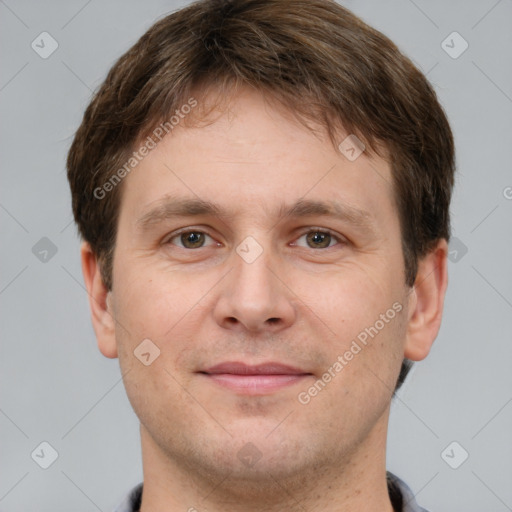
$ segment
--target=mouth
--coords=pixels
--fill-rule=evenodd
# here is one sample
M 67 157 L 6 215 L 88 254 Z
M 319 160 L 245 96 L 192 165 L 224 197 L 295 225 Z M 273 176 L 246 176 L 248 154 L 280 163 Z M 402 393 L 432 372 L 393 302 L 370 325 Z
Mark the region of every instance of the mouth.
M 275 362 L 271 362 L 257 365 L 250 365 L 240 362 L 226 362 L 218 364 L 198 373 L 208 379 L 213 383 L 241 394 L 258 395 L 268 394 L 298 383 L 311 376 L 312 374 L 301 369 Z

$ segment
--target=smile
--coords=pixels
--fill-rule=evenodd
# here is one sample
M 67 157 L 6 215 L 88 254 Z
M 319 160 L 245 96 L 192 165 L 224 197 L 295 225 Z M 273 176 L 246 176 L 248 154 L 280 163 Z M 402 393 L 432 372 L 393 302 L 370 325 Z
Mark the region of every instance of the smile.
M 300 382 L 312 374 L 299 369 L 278 363 L 267 363 L 254 366 L 239 362 L 225 362 L 207 369 L 199 373 L 218 385 L 241 394 L 258 395 L 271 393 Z

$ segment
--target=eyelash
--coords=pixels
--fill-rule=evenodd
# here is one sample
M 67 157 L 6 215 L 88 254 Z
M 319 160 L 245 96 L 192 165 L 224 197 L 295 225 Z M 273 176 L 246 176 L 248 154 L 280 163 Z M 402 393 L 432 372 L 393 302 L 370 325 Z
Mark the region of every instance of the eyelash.
M 297 240 L 310 233 L 318 233 L 325 234 L 329 235 L 341 245 L 345 245 L 349 242 L 347 240 L 329 229 L 316 227 L 312 227 L 301 233 L 297 238 Z M 180 235 L 188 233 L 198 233 L 206 235 L 213 239 L 213 237 L 207 233 L 199 229 L 184 228 L 184 229 L 174 233 L 170 236 L 164 241 L 164 245 L 169 244 L 173 245 L 172 240 L 179 237 Z M 334 246 L 330 246 L 323 248 L 300 247 L 313 250 L 321 250 L 325 251 L 331 249 L 337 245 L 336 243 Z M 194 249 L 178 246 L 177 247 L 185 250 L 190 251 L 207 248 L 203 246 Z

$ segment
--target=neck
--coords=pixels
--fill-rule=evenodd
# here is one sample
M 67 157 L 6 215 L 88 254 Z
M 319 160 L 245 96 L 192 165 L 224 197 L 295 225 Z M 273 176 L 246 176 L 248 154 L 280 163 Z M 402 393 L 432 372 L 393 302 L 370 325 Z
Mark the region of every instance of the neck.
M 343 459 L 324 457 L 293 474 L 274 473 L 269 465 L 254 478 L 241 477 L 236 472 L 220 468 L 214 473 L 203 468 L 191 466 L 188 461 L 167 455 L 155 442 L 146 429 L 141 424 L 141 435 L 144 473 L 144 483 L 141 512 L 148 512 L 156 510 L 200 512 L 204 510 L 211 512 L 244 512 L 256 510 L 263 512 L 318 510 L 333 512 L 363 511 L 368 512 L 393 512 L 387 489 L 385 462 L 385 455 L 388 415 L 388 410 L 361 443 L 350 454 L 346 454 Z

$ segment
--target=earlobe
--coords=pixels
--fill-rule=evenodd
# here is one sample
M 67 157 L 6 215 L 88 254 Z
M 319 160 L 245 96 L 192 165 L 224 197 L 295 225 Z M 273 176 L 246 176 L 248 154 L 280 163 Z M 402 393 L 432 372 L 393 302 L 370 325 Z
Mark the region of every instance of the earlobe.
M 117 357 L 117 347 L 115 337 L 115 323 L 112 315 L 109 292 L 104 283 L 101 274 L 100 265 L 88 242 L 83 242 L 81 248 L 81 254 L 82 270 L 86 287 L 88 292 L 93 327 L 97 338 L 98 347 L 103 355 L 109 358 L 113 358 Z
M 416 361 L 424 359 L 428 354 L 440 328 L 447 284 L 447 254 L 448 248 L 446 240 L 441 239 L 432 251 L 431 251 L 418 262 L 418 271 L 409 302 L 409 314 L 404 352 L 404 357 L 411 360 Z

